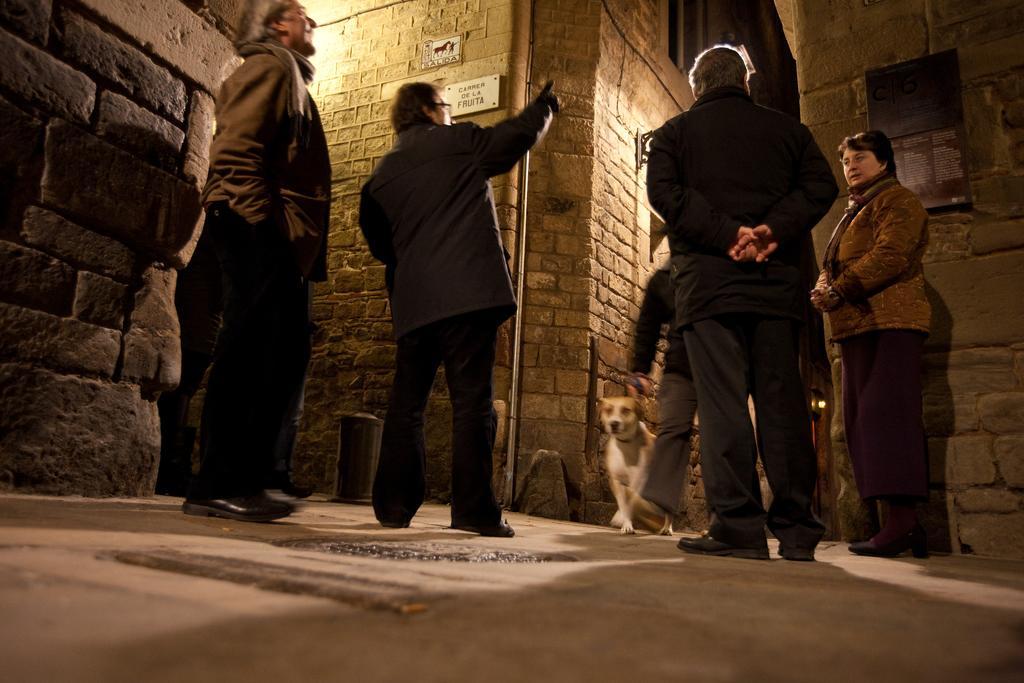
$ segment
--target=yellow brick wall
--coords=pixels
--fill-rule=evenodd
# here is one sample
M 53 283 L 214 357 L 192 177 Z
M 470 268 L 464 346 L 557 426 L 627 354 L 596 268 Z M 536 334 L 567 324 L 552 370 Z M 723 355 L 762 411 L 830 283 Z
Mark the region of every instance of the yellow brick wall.
M 636 171 L 635 134 L 655 128 L 690 102 L 685 80 L 660 54 L 661 19 L 658 1 L 547 0 L 536 3 L 534 81 L 554 80 L 564 108 L 541 148 L 532 157 L 528 216 L 526 293 L 524 311 L 522 426 L 519 455 L 521 463 L 537 449 L 556 450 L 562 455 L 570 481 L 570 512 L 577 519 L 605 523 L 615 511 L 598 463 L 599 441 L 592 407 L 599 396 L 625 393 L 620 380 L 627 371 L 634 327 L 645 282 L 652 269 L 648 236 L 650 211 L 646 204 L 643 171 Z M 588 392 L 591 370 L 597 375 L 596 392 Z
M 595 170 L 593 240 L 596 248 L 593 278 L 596 292 L 590 303 L 591 329 L 597 340 L 598 396 L 625 394 L 623 382 L 630 369 L 635 325 L 647 280 L 655 269 L 667 256 L 667 241 L 656 242 L 653 255 L 650 232 L 652 213 L 646 198 L 646 166 L 636 169 L 637 134 L 654 130 L 688 106 L 693 99 L 682 74 L 669 62 L 662 32 L 662 18 L 658 0 L 604 0 L 601 30 L 601 58 L 598 66 L 595 99 Z M 657 424 L 656 404 L 652 400 L 646 404 L 647 422 Z M 594 522 L 608 514 L 608 505 L 591 505 Z
M 538 448 L 560 452 L 576 489 L 593 476 L 594 464 L 584 453 L 588 415 L 589 347 L 592 248 L 590 237 L 594 137 L 593 108 L 595 71 L 598 58 L 599 2 L 539 1 L 533 18 L 534 40 L 533 80 L 538 84 L 553 80 L 563 107 L 543 144 L 532 154 L 526 237 L 526 290 L 523 305 L 523 356 L 519 468 Z M 570 500 L 570 511 L 576 519 L 583 516 L 581 500 Z

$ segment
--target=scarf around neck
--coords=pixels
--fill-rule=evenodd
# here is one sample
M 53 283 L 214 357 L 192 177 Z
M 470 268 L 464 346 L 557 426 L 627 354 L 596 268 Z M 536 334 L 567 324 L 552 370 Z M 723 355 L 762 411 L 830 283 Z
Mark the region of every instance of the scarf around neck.
M 847 228 L 859 212 L 885 189 L 899 184 L 894 173 L 885 173 L 866 185 L 849 187 L 849 200 L 843 216 L 834 229 L 826 248 L 822 264 L 823 269 L 828 273 L 830 281 L 837 277 L 838 255 L 840 241 Z
M 292 76 L 290 80 L 287 107 L 288 116 L 298 126 L 297 132 L 307 130 L 312 119 L 312 108 L 308 91 L 308 84 L 312 81 L 315 69 L 308 59 L 275 40 L 266 39 L 261 41 L 244 43 L 238 47 L 238 54 L 244 58 L 258 54 L 271 54 L 287 67 Z

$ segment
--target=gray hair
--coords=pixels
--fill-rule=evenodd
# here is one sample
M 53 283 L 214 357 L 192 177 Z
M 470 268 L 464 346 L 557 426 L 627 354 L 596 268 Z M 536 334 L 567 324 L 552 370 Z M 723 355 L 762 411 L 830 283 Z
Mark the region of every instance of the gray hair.
M 246 43 L 263 41 L 270 38 L 276 38 L 276 33 L 270 24 L 278 19 L 294 5 L 294 0 L 247 0 L 236 34 L 235 46 L 238 47 Z
M 748 75 L 748 70 L 743 57 L 739 51 L 729 45 L 716 45 L 704 51 L 697 57 L 688 77 L 694 96 L 698 98 L 711 89 L 722 87 L 736 87 L 745 88 Z

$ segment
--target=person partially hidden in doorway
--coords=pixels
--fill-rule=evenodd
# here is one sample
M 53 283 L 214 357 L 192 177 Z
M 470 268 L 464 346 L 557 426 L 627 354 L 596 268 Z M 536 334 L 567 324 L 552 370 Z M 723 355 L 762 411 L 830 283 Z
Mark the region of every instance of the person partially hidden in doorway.
M 453 409 L 451 496 L 451 527 L 487 536 L 512 537 L 515 532 L 503 519 L 491 487 L 492 457 L 497 421 L 492 402 L 494 364 L 498 326 L 517 310 L 506 251 L 503 247 L 489 178 L 508 172 L 543 135 L 559 106 L 549 84 L 521 113 L 487 129 L 471 123 L 451 124 L 449 108 L 438 87 L 429 83 L 408 83 L 399 89 L 392 104 L 391 121 L 398 138 L 362 188 L 359 223 L 373 256 L 384 263 L 396 341 L 396 370 L 383 429 L 381 452 L 371 496 L 376 517 L 384 527 L 407 527 L 423 501 L 426 489 L 423 414 L 438 367 L 443 363 Z
M 675 326 L 675 294 L 670 275 L 669 264 L 665 264 L 654 273 L 648 281 L 636 326 L 630 381 L 626 387 L 631 395 L 651 396 L 653 385 L 650 375 L 663 327 L 668 326 L 667 348 L 664 354 L 664 369 L 657 394 L 659 426 L 650 467 L 643 488 L 635 493 L 638 497 L 633 503 L 634 522 L 654 532 L 669 526 L 679 511 L 679 500 L 687 477 L 690 455 L 690 436 L 697 407 L 697 398 L 683 336 Z
M 675 293 L 670 274 L 670 264 L 665 264 L 649 278 L 635 329 L 634 350 L 627 390 L 631 396 L 650 396 L 654 386 L 650 375 L 663 329 L 667 329 L 667 346 L 663 359 L 663 371 L 657 394 L 659 424 L 651 463 L 644 485 L 636 493 L 632 505 L 635 523 L 652 532 L 671 530 L 671 523 L 679 513 L 679 501 L 688 476 L 690 457 L 690 440 L 697 408 L 697 395 L 683 335 L 675 325 Z M 755 468 L 752 472 L 750 491 L 758 503 L 762 502 L 759 476 Z M 756 448 L 752 443 L 751 461 L 757 461 Z M 714 521 L 714 510 L 708 509 L 709 520 Z
M 156 489 L 156 494 L 186 497 L 192 473 L 192 455 L 196 431 L 187 425 L 190 403 L 200 386 L 213 357 L 217 336 L 221 325 L 222 303 L 221 273 L 209 234 L 204 231 L 200 236 L 188 266 L 178 273 L 175 294 L 175 307 L 179 321 L 182 356 L 180 381 L 176 388 L 162 393 L 157 401 L 161 428 L 161 448 Z

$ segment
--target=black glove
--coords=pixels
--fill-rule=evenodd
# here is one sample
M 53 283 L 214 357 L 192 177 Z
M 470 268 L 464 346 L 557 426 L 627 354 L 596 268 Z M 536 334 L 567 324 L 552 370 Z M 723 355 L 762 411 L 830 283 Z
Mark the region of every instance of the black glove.
M 540 104 L 548 106 L 552 113 L 558 113 L 560 108 L 558 98 L 552 93 L 553 81 L 549 80 L 545 85 L 535 101 Z

